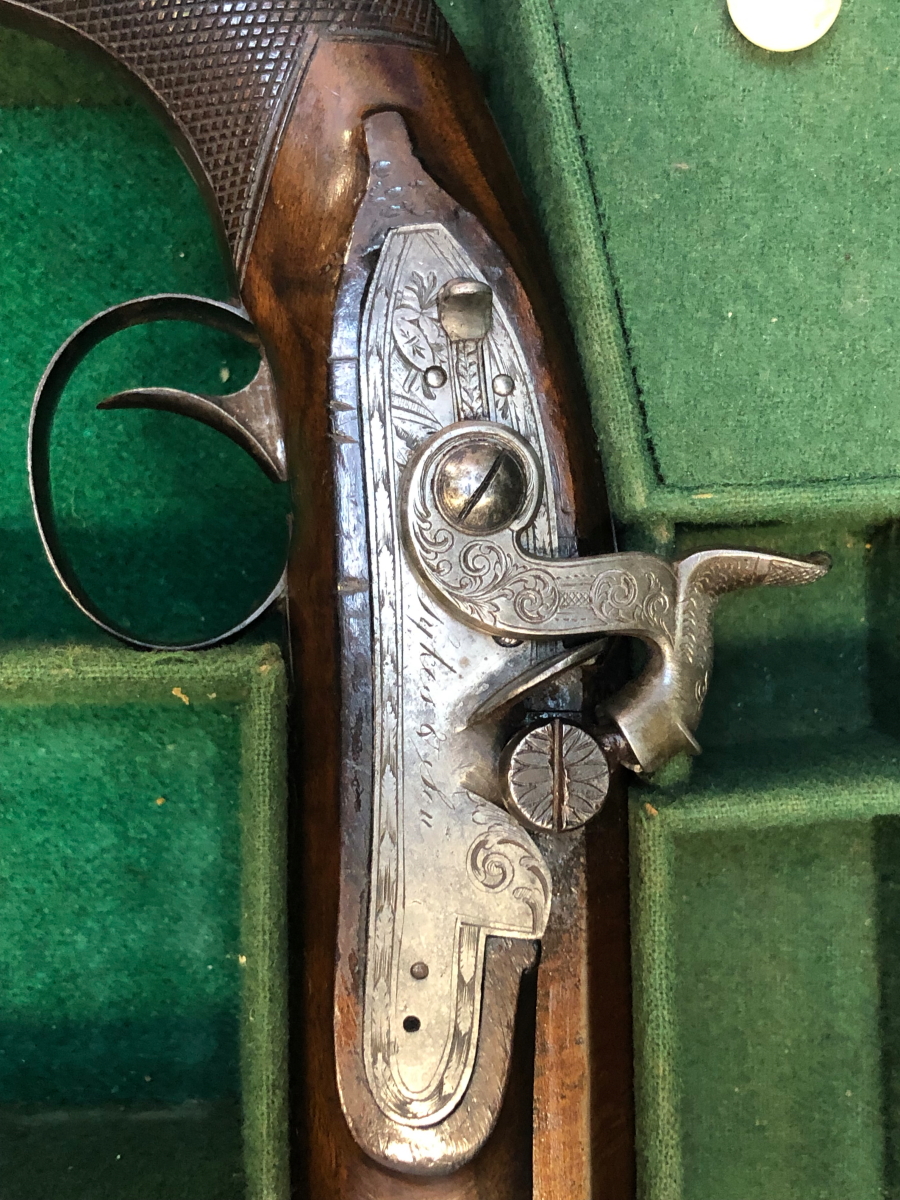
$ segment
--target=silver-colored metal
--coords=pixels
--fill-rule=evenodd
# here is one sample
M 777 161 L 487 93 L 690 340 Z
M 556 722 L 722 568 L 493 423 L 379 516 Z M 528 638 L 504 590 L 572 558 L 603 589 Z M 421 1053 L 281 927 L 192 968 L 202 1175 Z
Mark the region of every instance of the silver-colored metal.
M 134 326 L 164 320 L 187 321 L 220 329 L 258 347 L 259 339 L 244 309 L 193 295 L 160 294 L 132 300 L 105 310 L 86 322 L 65 341 L 51 360 L 38 386 L 30 418 L 27 455 L 30 492 L 35 519 L 48 561 L 67 594 L 81 611 L 102 630 L 139 649 L 205 649 L 234 637 L 252 624 L 287 594 L 286 568 L 267 596 L 238 624 L 214 637 L 186 643 L 158 643 L 136 638 L 99 609 L 82 586 L 59 536 L 52 499 L 50 473 L 50 440 L 56 409 L 72 373 L 94 347 L 113 334 Z M 249 387 L 229 398 L 202 397 L 162 388 L 113 398 L 100 407 L 148 406 L 179 411 L 219 428 L 254 456 L 263 468 L 276 479 L 284 478 L 284 452 L 280 418 L 268 369 L 264 361 L 260 371 Z
M 537 552 L 561 556 L 571 547 L 572 515 L 564 452 L 545 426 L 544 361 L 527 299 L 507 260 L 476 219 L 436 186 L 412 153 L 404 122 L 397 113 L 378 113 L 364 122 L 371 171 L 345 258 L 332 336 L 330 413 L 338 518 L 338 616 L 342 650 L 342 866 L 335 1001 L 335 1048 L 340 1098 L 349 1127 L 365 1152 L 391 1168 L 422 1174 L 452 1170 L 471 1158 L 489 1135 L 500 1109 L 509 1066 L 521 972 L 531 964 L 548 915 L 550 876 L 534 841 L 503 807 L 499 762 L 506 736 L 496 723 L 469 720 L 479 701 L 559 649 L 528 642 L 506 648 L 445 612 L 418 579 L 403 549 L 400 526 L 401 478 L 410 456 L 427 437 L 473 412 L 512 426 L 533 444 L 544 468 L 562 483 L 541 500 L 525 541 Z M 491 289 L 491 325 L 482 341 L 453 342 L 439 319 L 438 297 L 445 284 L 469 279 Z M 484 384 L 500 373 L 516 379 L 514 404 Z M 429 966 L 426 979 L 415 979 L 410 968 L 420 962 Z M 444 385 L 425 375 L 434 366 L 446 373 Z
M 610 771 L 606 757 L 597 741 L 584 728 L 555 717 L 522 732 L 507 746 L 502 762 L 506 806 L 525 827 L 538 832 L 563 832 L 580 827 L 599 812 L 607 796 Z
M 436 499 L 447 519 L 458 528 L 471 533 L 491 531 L 507 526 L 519 511 L 525 496 L 525 480 L 518 460 L 502 451 L 498 453 L 494 443 L 481 439 L 472 439 L 444 458 L 435 481 Z
M 196 419 L 223 433 L 249 453 L 273 480 L 283 482 L 288 478 L 284 440 L 274 381 L 267 361 L 263 358 L 256 376 L 244 389 L 225 395 L 196 394 L 169 388 L 152 388 L 134 389 L 118 393 L 101 402 L 97 407 L 104 409 L 146 408 L 173 412 Z
M 413 457 L 405 475 L 404 536 L 409 556 L 420 578 L 446 610 L 473 628 L 496 634 L 526 638 L 554 638 L 603 632 L 642 638 L 651 650 L 644 672 L 616 696 L 607 709 L 625 736 L 640 767 L 651 772 L 676 753 L 700 750 L 693 736 L 706 693 L 712 656 L 712 614 L 717 598 L 726 592 L 759 585 L 790 585 L 811 582 L 828 571 L 825 563 L 745 550 L 704 550 L 673 564 L 642 553 L 620 553 L 591 558 L 551 559 L 526 550 L 522 539 L 540 508 L 544 471 L 532 445 L 513 429 L 486 422 L 464 422 L 435 434 Z M 471 535 L 460 531 L 440 510 L 436 487 L 444 462 L 477 437 L 518 458 L 526 481 L 526 498 L 517 515 L 503 529 Z
M 472 277 L 463 277 L 449 281 L 441 287 L 436 299 L 437 318 L 448 342 L 448 369 L 454 396 L 454 403 L 460 419 L 471 419 L 487 417 L 489 410 L 484 344 L 493 324 L 493 292 L 484 280 Z
M 424 373 L 424 379 L 429 388 L 436 389 L 444 386 L 447 381 L 447 376 L 446 371 L 441 367 L 436 365 L 428 368 Z
M 447 282 L 441 289 L 437 302 L 439 321 L 451 343 L 483 340 L 490 331 L 492 320 L 493 296 L 490 286 L 484 282 L 471 277 Z
M 579 668 L 603 651 L 605 630 L 642 637 L 652 646 L 648 670 L 610 706 L 620 725 L 593 741 L 556 723 L 548 749 L 532 731 L 507 752 L 511 798 L 523 820 L 541 828 L 543 811 L 526 786 L 529 770 L 550 781 L 551 825 L 572 823 L 596 808 L 610 763 L 653 766 L 692 741 L 709 665 L 711 609 L 718 593 L 751 582 L 798 582 L 822 574 L 822 565 L 737 551 L 706 552 L 673 566 L 644 554 L 573 560 L 573 502 L 565 457 L 543 423 L 540 388 L 546 375 L 532 312 L 508 262 L 477 221 L 441 191 L 413 156 L 402 118 L 383 111 L 365 121 L 371 172 L 345 259 L 331 346 L 331 418 L 338 511 L 338 603 L 342 653 L 342 876 L 335 1000 L 335 1047 L 341 1103 L 351 1131 L 366 1152 L 390 1167 L 422 1174 L 451 1170 L 471 1158 L 488 1135 L 499 1111 L 510 1056 L 518 981 L 549 916 L 551 876 L 537 845 L 505 808 L 502 714 L 514 703 L 539 704 L 542 712 L 577 713 L 584 706 Z M 588 645 L 562 649 L 559 638 L 591 636 Z
M 570 649 L 565 649 L 542 660 L 492 693 L 475 708 L 470 717 L 472 723 L 498 718 L 513 705 L 529 694 L 576 667 L 588 666 L 602 656 L 611 642 L 606 636 Z M 522 639 L 494 637 L 500 645 L 522 645 Z
M 368 1091 L 387 1125 L 380 1125 L 362 1108 L 353 1073 L 338 1062 L 341 1093 L 352 1128 L 371 1154 L 409 1169 L 462 1162 L 474 1152 L 500 1108 L 507 1052 L 486 1075 L 479 1049 L 499 1031 L 481 1029 L 482 1012 L 496 1001 L 483 981 L 489 938 L 531 942 L 541 937 L 550 911 L 550 880 L 541 854 L 526 832 L 503 808 L 499 767 L 503 741 L 499 729 L 468 720 L 481 698 L 533 666 L 540 653 L 530 643 L 508 648 L 444 613 L 418 579 L 403 549 L 399 515 L 403 471 L 413 450 L 433 433 L 472 414 L 508 422 L 533 444 L 549 472 L 551 463 L 532 368 L 497 283 L 499 254 L 495 247 L 477 261 L 446 220 L 423 219 L 415 210 L 429 200 L 441 214 L 458 210 L 422 175 L 397 114 L 381 114 L 366 121 L 372 175 L 347 260 L 360 263 L 359 280 L 339 303 L 332 353 L 334 436 L 343 459 L 360 465 L 368 561 L 347 558 L 351 537 L 344 531 L 342 571 L 367 580 L 372 601 L 364 627 L 371 642 L 372 742 L 348 747 L 348 786 L 370 788 L 372 819 L 359 1050 Z M 534 510 L 528 543 L 543 553 L 562 553 L 554 492 L 549 491 Z M 484 384 L 500 373 L 518 379 L 514 406 Z M 449 386 L 434 386 L 424 375 L 433 366 L 445 372 Z M 463 1117 L 455 1113 L 471 1088 L 479 1099 Z M 426 963 L 429 974 L 418 980 L 410 968 Z M 371 269 L 372 245 L 380 246 L 376 266 Z M 404 1024 L 410 1017 L 419 1023 L 414 1033 Z M 348 521 L 359 519 L 347 500 Z M 462 228 L 476 232 L 471 217 Z
M 481 980 L 487 936 L 540 938 L 549 913 L 550 883 L 540 853 L 519 824 L 499 808 L 499 750 L 493 732 L 470 726 L 468 718 L 484 685 L 519 673 L 531 659 L 528 647 L 515 651 L 498 647 L 491 637 L 446 618 L 418 581 L 402 549 L 396 502 L 411 445 L 469 412 L 467 361 L 458 348 L 474 345 L 478 355 L 524 375 L 523 356 L 508 318 L 477 275 L 478 267 L 444 227 L 424 225 L 394 228 L 385 239 L 363 314 L 360 368 L 372 591 L 379 601 L 373 608 L 375 680 L 374 825 L 364 1011 L 364 1063 L 374 1099 L 399 1124 L 421 1127 L 437 1124 L 459 1104 L 473 1071 L 481 1011 Z M 447 455 L 440 483 L 441 500 L 457 523 L 490 529 L 529 501 L 537 544 L 553 550 L 553 496 L 536 506 L 525 493 L 525 480 L 518 457 L 506 468 L 501 454 L 486 460 L 469 441 L 459 456 Z M 421 373 L 408 370 L 418 350 L 416 339 L 427 339 L 454 385 L 430 399 L 414 386 Z M 524 387 L 513 420 L 541 446 L 537 398 Z M 427 980 L 411 980 L 409 961 L 428 962 Z M 410 1015 L 420 1022 L 413 1038 L 403 1024 Z M 479 333 L 483 340 L 451 338 L 447 325 L 457 334 Z

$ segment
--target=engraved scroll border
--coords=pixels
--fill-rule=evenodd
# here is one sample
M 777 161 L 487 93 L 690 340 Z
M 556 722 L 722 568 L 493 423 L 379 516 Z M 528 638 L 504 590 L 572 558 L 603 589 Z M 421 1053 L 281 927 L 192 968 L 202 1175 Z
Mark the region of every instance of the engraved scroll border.
M 400 1085 L 390 1064 L 404 892 L 402 626 L 402 583 L 418 588 L 403 558 L 398 514 L 400 465 L 395 460 L 396 437 L 391 366 L 394 312 L 400 303 L 399 281 L 416 244 L 429 260 L 437 259 L 449 278 L 465 275 L 487 282 L 455 238 L 441 224 L 425 223 L 393 228 L 384 242 L 363 314 L 360 375 L 370 536 L 370 566 L 373 597 L 373 700 L 378 717 L 373 732 L 374 794 L 371 881 L 364 1011 L 364 1063 L 375 1100 L 391 1119 L 410 1125 L 432 1125 L 447 1116 L 461 1099 L 473 1068 L 478 1039 L 486 935 L 522 932 L 457 923 L 456 968 L 451 1005 L 456 1015 L 447 1054 L 428 1095 L 412 1099 Z M 480 831 L 467 851 L 469 875 L 488 890 L 500 880 L 504 887 L 520 872 L 513 895 L 533 909 L 534 937 L 540 936 L 549 901 L 549 884 L 539 854 L 524 833 L 509 857 L 514 839 L 505 825 Z M 505 313 L 495 307 L 492 354 L 502 342 L 501 357 L 517 364 L 518 403 L 503 400 L 503 413 L 494 413 L 531 441 L 545 465 L 549 459 L 532 382 Z M 551 488 L 526 538 L 535 548 L 550 554 L 557 550 L 555 499 Z M 503 854 L 502 873 L 494 879 L 476 864 L 496 868 Z

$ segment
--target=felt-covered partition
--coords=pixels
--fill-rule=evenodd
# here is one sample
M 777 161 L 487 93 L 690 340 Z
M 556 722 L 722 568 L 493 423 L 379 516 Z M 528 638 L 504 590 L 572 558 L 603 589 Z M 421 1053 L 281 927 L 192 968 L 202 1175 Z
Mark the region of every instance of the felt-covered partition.
M 900 259 L 893 200 L 900 163 L 899 18 L 889 6 L 846 2 L 830 34 L 808 50 L 777 57 L 749 46 L 731 26 L 723 0 L 627 5 L 608 0 L 445 0 L 444 6 L 488 92 L 554 256 L 593 407 L 621 542 L 673 555 L 714 543 L 831 553 L 832 574 L 809 589 L 749 592 L 723 600 L 717 620 L 717 658 L 695 763 L 681 762 L 633 797 L 634 923 L 639 1158 L 642 1200 L 877 1200 L 900 1188 L 897 991 L 898 785 L 898 613 L 900 436 L 894 314 Z M 102 306 L 165 288 L 223 295 L 226 286 L 201 201 L 162 133 L 107 73 L 12 33 L 0 40 L 0 185 L 4 326 L 0 525 L 7 550 L 0 586 L 0 639 L 31 638 L 35 670 L 57 640 L 94 635 L 59 593 L 41 558 L 26 506 L 23 448 L 28 401 L 42 363 L 71 328 Z M 208 386 L 253 370 L 239 346 L 136 330 L 87 366 L 61 411 L 53 474 L 67 537 L 89 584 L 140 632 L 207 633 L 267 588 L 282 550 L 284 500 L 225 439 L 161 413 L 92 414 L 96 393 L 144 383 Z M 130 1195 L 106 1175 L 110 1200 Z
M 704 754 L 675 764 L 633 795 L 633 892 L 640 1196 L 645 1200 L 873 1200 L 898 1193 L 896 980 L 900 925 L 897 903 L 900 734 L 897 579 L 900 458 L 896 302 L 900 273 L 895 177 L 900 170 L 900 16 L 889 6 L 846 2 L 830 33 L 805 51 L 777 56 L 752 46 L 736 31 L 721 0 L 622 4 L 609 0 L 470 0 L 461 22 L 554 254 L 592 401 L 621 542 L 676 556 L 703 545 L 743 545 L 832 555 L 832 574 L 808 589 L 749 592 L 722 600 L 716 623 L 716 663 L 699 737 Z
M 24 443 L 32 394 L 45 364 L 63 338 L 98 310 L 142 294 L 169 290 L 227 297 L 227 282 L 207 211 L 164 132 L 111 72 L 24 34 L 1 32 L 0 42 L 0 263 L 3 340 L 0 355 L 0 546 L 0 1193 L 4 1200 L 149 1200 L 287 1200 L 288 1181 L 285 983 L 285 678 L 278 648 L 261 640 L 280 631 L 276 620 L 228 650 L 189 654 L 143 654 L 114 646 L 69 603 L 45 562 L 29 508 Z M 143 382 L 222 391 L 245 383 L 257 366 L 247 347 L 207 331 L 170 324 L 127 331 L 96 351 L 78 372 L 60 408 L 53 441 L 53 486 L 63 537 L 89 591 L 139 636 L 177 640 L 208 636 L 242 616 L 277 579 L 285 549 L 287 497 L 230 441 L 189 421 L 156 413 L 96 413 L 102 396 Z
M 288 1196 L 284 872 L 285 778 L 284 670 L 276 647 L 263 644 L 197 654 L 144 654 L 104 647 L 10 648 L 0 655 L 0 1040 L 0 1196 L 7 1200 L 165 1198 L 169 1200 L 269 1200 Z

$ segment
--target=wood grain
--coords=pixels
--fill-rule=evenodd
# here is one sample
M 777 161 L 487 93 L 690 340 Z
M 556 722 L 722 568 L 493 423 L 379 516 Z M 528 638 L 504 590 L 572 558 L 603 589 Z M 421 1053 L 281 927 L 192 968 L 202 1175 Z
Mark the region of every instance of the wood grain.
M 358 1150 L 343 1119 L 336 1087 L 332 1019 L 341 853 L 339 769 L 341 702 L 339 630 L 337 626 L 334 503 L 327 406 L 329 341 L 334 303 L 347 240 L 368 175 L 361 120 L 374 111 L 393 108 L 404 116 L 425 169 L 454 197 L 479 218 L 514 264 L 546 337 L 550 423 L 573 476 L 560 482 L 574 536 L 576 511 L 582 518 L 579 531 L 586 549 L 596 550 L 604 520 L 592 431 L 573 374 L 574 353 L 558 320 L 559 302 L 509 160 L 457 47 L 442 55 L 404 47 L 321 39 L 314 52 L 279 152 L 247 267 L 242 297 L 269 353 L 283 405 L 297 525 L 289 571 L 294 698 L 292 860 L 294 1114 L 296 1130 L 294 1177 L 297 1193 L 315 1200 L 391 1200 L 415 1196 L 437 1200 L 525 1200 L 532 1192 L 532 1068 L 536 1038 L 541 1094 L 551 1096 L 575 1085 L 581 1108 L 578 1130 L 568 1128 L 571 1102 L 553 1107 L 538 1174 L 559 1149 L 555 1139 L 581 1139 L 592 1129 L 586 1040 L 576 1053 L 557 1054 L 562 1037 L 586 1027 L 594 1007 L 585 1001 L 590 946 L 582 902 L 587 885 L 579 884 L 577 903 L 563 905 L 545 973 L 553 1003 L 541 1003 L 535 1033 L 533 1007 L 522 1003 L 508 1094 L 495 1132 L 473 1162 L 445 1179 L 408 1178 L 379 1167 Z M 588 1198 L 588 1167 L 583 1152 L 561 1155 L 546 1200 Z

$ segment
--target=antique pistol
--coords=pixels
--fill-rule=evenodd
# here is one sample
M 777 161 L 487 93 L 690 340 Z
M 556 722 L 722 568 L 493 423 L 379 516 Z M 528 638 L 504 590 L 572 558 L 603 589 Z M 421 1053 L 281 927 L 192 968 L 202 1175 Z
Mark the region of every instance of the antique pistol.
M 4 18 L 42 36 L 90 48 L 119 64 L 165 122 L 213 210 L 234 274 L 232 303 L 182 295 L 145 296 L 102 313 L 73 333 L 48 366 L 35 398 L 29 445 L 33 505 L 49 561 L 76 604 L 107 631 L 144 647 L 95 608 L 74 576 L 56 533 L 49 484 L 49 441 L 54 409 L 75 366 L 102 339 L 133 324 L 174 319 L 210 324 L 258 346 L 262 365 L 249 387 L 224 397 L 150 387 L 106 398 L 101 408 L 148 406 L 182 413 L 218 428 L 246 449 L 273 479 L 290 480 L 297 519 L 284 580 L 244 624 L 285 596 L 295 679 L 293 788 L 304 831 L 298 860 L 301 927 L 295 948 L 297 1188 L 318 1200 L 415 1196 L 565 1199 L 626 1193 L 628 1142 L 627 880 L 618 772 L 653 772 L 676 753 L 692 753 L 712 658 L 712 613 L 718 595 L 743 587 L 808 583 L 828 569 L 823 562 L 740 550 L 707 550 L 677 562 L 613 549 L 590 429 L 554 287 L 503 144 L 437 6 L 421 0 L 1 0 Z M 611 634 L 640 640 L 647 650 L 638 677 L 623 682 Z M 593 839 L 583 830 L 612 794 Z

